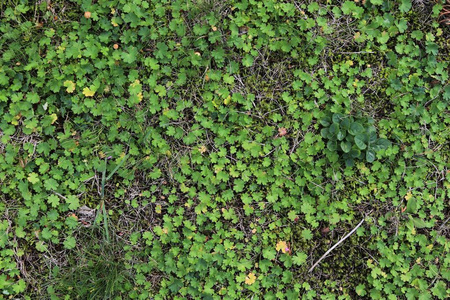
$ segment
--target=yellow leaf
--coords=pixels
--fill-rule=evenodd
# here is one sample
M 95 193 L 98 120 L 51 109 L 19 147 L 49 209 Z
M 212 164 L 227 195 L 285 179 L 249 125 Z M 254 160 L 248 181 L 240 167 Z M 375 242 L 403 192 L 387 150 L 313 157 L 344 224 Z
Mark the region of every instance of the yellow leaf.
M 86 88 L 83 89 L 83 94 L 87 97 L 93 97 L 95 93 L 95 91 L 93 91 L 86 87 Z
M 140 102 L 141 100 L 142 102 L 143 97 L 142 92 L 141 92 L 137 94 L 137 96 Z
M 276 246 L 276 250 L 279 251 L 281 250 L 283 254 L 284 253 L 285 253 L 289 251 L 289 249 L 287 243 L 284 241 L 279 241 Z
M 51 113 L 50 117 L 52 118 L 52 120 L 51 124 L 54 124 L 55 123 L 57 119 L 57 115 L 53 113 L 52 115 Z
M 405 200 L 407 200 L 407 201 L 411 199 L 412 198 L 412 194 L 413 193 L 409 192 L 405 195 Z
M 20 124 L 18 122 L 18 120 L 22 119 L 21 118 L 21 115 L 20 113 L 14 117 L 11 121 L 11 124 L 16 125 Z
M 74 82 L 70 80 L 66 80 L 63 84 L 67 89 L 65 90 L 69 93 L 73 93 L 75 89 L 75 84 Z
M 140 82 L 137 78 L 133 83 L 130 84 L 130 86 L 134 87 L 140 84 Z
M 250 273 L 246 276 L 245 282 L 247 285 L 251 285 L 256 281 L 256 277 L 255 274 L 253 274 L 252 272 Z
M 155 211 L 157 214 L 161 214 L 162 210 L 162 206 L 160 205 L 156 205 L 155 210 Z
M 229 104 L 231 100 L 231 96 L 229 94 L 229 96 L 225 98 L 224 103 L 226 105 L 228 105 Z

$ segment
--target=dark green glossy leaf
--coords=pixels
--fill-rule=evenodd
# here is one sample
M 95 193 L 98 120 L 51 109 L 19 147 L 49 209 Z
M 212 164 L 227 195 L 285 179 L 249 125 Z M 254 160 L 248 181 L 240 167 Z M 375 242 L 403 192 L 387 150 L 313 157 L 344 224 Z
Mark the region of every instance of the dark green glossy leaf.
M 353 123 L 352 123 L 348 131 L 349 131 L 350 134 L 355 135 L 360 134 L 364 132 L 364 128 L 360 123 L 356 122 L 355 122 Z
M 342 141 L 345 137 L 346 136 L 345 131 L 340 130 L 337 135 L 337 139 L 340 141 Z
M 361 151 L 357 149 L 352 149 L 349 153 L 349 155 L 353 158 L 357 158 L 361 155 Z
M 370 163 L 374 161 L 376 158 L 375 152 L 374 151 L 369 149 L 368 151 L 367 149 L 366 156 L 366 161 Z
M 348 159 L 346 159 L 345 162 L 346 167 L 353 167 L 354 165 L 354 160 L 350 158 Z
M 330 132 L 333 136 L 336 135 L 339 130 L 339 125 L 335 123 L 333 123 L 329 128 L 329 134 Z
M 364 135 L 358 135 L 354 137 L 354 140 L 357 147 L 362 150 L 366 149 L 367 146 L 364 141 Z
M 369 133 L 368 138 L 369 136 L 368 141 L 368 143 L 371 144 L 375 143 L 377 139 L 377 137 L 376 132 L 373 132 L 373 131 Z
M 342 141 L 340 144 L 340 146 L 343 152 L 346 153 L 350 152 L 352 146 L 350 142 Z
M 340 123 L 341 121 L 344 117 L 345 116 L 339 113 L 335 113 L 334 115 L 333 113 L 332 119 L 333 123 Z
M 336 151 L 337 147 L 337 145 L 336 141 L 329 141 L 327 144 L 327 148 L 331 151 Z
M 320 122 L 322 126 L 329 127 L 331 124 L 331 119 L 330 117 L 326 117 L 322 119 L 321 118 Z
M 350 127 L 351 122 L 349 118 L 346 118 L 342 120 L 340 124 L 341 128 L 345 130 L 346 132 Z
M 381 138 L 377 140 L 376 143 L 378 145 L 382 148 L 380 149 L 386 149 L 390 147 L 391 146 L 391 142 L 386 139 L 382 138 Z

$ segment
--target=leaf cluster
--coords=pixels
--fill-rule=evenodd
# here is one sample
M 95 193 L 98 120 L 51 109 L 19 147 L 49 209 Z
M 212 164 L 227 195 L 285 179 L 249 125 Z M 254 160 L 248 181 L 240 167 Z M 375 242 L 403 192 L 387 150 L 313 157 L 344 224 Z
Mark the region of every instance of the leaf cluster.
M 392 144 L 386 139 L 377 137 L 376 129 L 373 124 L 374 120 L 370 118 L 356 118 L 337 113 L 335 113 L 320 120 L 321 125 L 324 127 L 321 131 L 321 136 L 327 140 L 327 149 L 333 152 L 339 152 L 341 157 L 345 161 L 345 165 L 350 167 L 354 165 L 355 160 L 365 160 L 370 163 L 376 159 L 376 153 L 380 150 L 386 149 Z

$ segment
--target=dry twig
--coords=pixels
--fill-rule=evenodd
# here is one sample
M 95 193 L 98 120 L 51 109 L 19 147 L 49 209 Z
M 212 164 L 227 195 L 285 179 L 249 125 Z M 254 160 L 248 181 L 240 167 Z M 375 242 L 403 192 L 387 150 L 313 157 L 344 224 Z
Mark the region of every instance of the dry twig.
M 349 233 L 340 240 L 333 246 L 317 261 L 309 270 L 309 272 L 312 272 L 317 265 L 334 249 L 339 245 L 351 235 L 361 226 L 364 221 L 364 219 L 362 219 L 358 225 Z

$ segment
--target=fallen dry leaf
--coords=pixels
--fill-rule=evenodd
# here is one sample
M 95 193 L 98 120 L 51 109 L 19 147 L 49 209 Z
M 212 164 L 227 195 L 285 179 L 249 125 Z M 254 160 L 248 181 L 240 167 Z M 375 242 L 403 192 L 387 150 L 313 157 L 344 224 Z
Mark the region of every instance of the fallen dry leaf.
M 286 253 L 290 250 L 286 242 L 284 241 L 279 241 L 276 246 L 276 250 L 279 251 L 280 251 L 281 249 L 282 253 Z
M 283 136 L 287 134 L 287 132 L 286 128 L 283 127 L 278 129 L 279 136 Z
M 326 234 L 330 232 L 330 228 L 329 227 L 325 227 L 321 229 L 321 233 L 323 234 Z
M 245 282 L 247 285 L 251 285 L 256 281 L 256 277 L 254 273 L 250 272 L 252 273 L 249 273 L 246 277 Z

